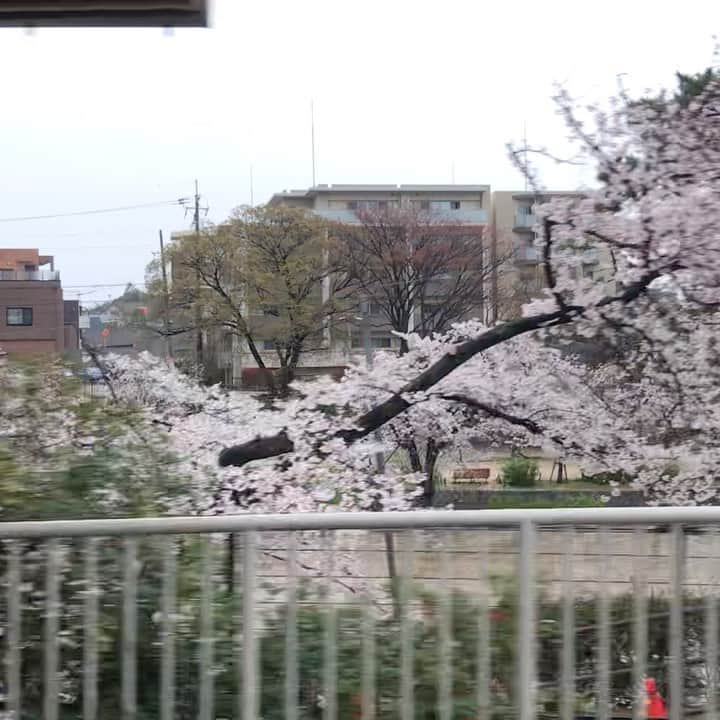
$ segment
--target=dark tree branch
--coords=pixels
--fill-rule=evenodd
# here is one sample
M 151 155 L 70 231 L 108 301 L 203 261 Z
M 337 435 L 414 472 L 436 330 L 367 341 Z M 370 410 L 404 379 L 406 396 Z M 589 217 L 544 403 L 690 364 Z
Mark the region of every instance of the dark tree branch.
M 616 295 L 607 296 L 594 306 L 567 305 L 554 311 L 511 321 L 495 327 L 476 337 L 456 345 L 453 349 L 404 386 L 401 390 L 360 417 L 353 428 L 338 430 L 333 436 L 351 444 L 367 436 L 408 409 L 411 403 L 403 396 L 428 390 L 456 369 L 476 355 L 490 348 L 524 334 L 541 329 L 568 324 L 593 307 L 598 308 L 606 307 L 616 303 L 627 304 L 644 294 L 652 282 L 664 272 L 682 269 L 676 262 L 665 268 L 650 271 Z M 273 436 L 261 438 L 223 450 L 218 460 L 221 466 L 241 466 L 255 460 L 279 456 L 294 450 L 294 444 L 284 431 Z

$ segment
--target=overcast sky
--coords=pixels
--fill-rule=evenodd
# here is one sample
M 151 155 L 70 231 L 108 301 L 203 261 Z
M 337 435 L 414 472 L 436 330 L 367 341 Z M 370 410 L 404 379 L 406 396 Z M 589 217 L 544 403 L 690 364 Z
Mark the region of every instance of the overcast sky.
M 97 300 L 120 294 L 123 283 L 144 281 L 144 267 L 157 249 L 157 232 L 184 229 L 192 219 L 176 206 L 49 220 L 4 222 L 8 218 L 160 202 L 191 195 L 197 177 L 211 221 L 222 221 L 234 206 L 250 202 L 250 165 L 254 167 L 254 201 L 265 202 L 274 191 L 311 185 L 310 100 L 315 106 L 317 177 L 318 183 L 447 183 L 454 177 L 457 183 L 488 183 L 495 189 L 522 188 L 522 180 L 507 161 L 505 143 L 522 139 L 525 124 L 529 142 L 563 150 L 565 136 L 550 99 L 554 83 L 562 83 L 584 101 L 601 100 L 613 92 L 619 75 L 635 90 L 673 85 L 675 70 L 698 71 L 713 62 L 714 33 L 720 30 L 720 3 L 703 0 L 670 3 L 663 0 L 584 1 L 370 0 L 355 4 L 342 0 L 214 0 L 211 29 L 155 30 L 0 30 L 0 64 L 3 68 L 0 165 L 0 247 L 36 247 L 55 256 L 68 299 Z M 576 167 L 544 167 L 545 186 L 568 190 L 590 180 L 590 174 Z

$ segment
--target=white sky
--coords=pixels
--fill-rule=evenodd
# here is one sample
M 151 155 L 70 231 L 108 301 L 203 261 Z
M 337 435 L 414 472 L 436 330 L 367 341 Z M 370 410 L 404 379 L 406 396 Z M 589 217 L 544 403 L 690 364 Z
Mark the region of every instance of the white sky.
M 665 0 L 583 1 L 371 0 L 353 4 L 345 0 L 215 0 L 211 29 L 157 30 L 0 30 L 0 66 L 4 67 L 0 124 L 0 219 L 164 201 L 191 195 L 196 176 L 212 221 L 222 221 L 234 206 L 250 202 L 249 166 L 254 165 L 254 202 L 265 202 L 274 191 L 311 185 L 310 98 L 315 104 L 317 183 L 450 183 L 453 163 L 457 183 L 490 183 L 495 190 L 522 187 L 522 180 L 507 161 L 505 143 L 521 140 L 526 122 L 529 143 L 563 151 L 564 133 L 550 100 L 554 83 L 561 82 L 584 101 L 602 100 L 614 91 L 619 73 L 632 89 L 672 86 L 675 70 L 698 71 L 712 63 L 715 32 L 720 29 L 720 3 L 704 0 L 669 3 Z M 36 247 L 55 256 L 68 299 L 99 300 L 121 293 L 122 287 L 78 287 L 143 281 L 145 266 L 157 249 L 157 231 L 183 229 L 190 221 L 177 206 L 48 221 L 0 222 L 0 247 Z M 591 177 L 577 168 L 549 166 L 542 179 L 554 189 L 574 188 Z

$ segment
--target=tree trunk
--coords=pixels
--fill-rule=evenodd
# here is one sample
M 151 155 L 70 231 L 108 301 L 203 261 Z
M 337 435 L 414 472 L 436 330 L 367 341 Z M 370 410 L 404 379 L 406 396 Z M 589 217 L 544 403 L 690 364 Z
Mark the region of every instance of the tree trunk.
M 423 472 L 423 468 L 418 448 L 414 440 L 411 440 L 407 445 L 407 449 L 412 471 L 416 473 L 420 473 Z
M 274 375 L 271 369 L 267 368 L 262 357 L 259 352 L 255 343 L 252 337 L 248 332 L 244 336 L 248 344 L 252 356 L 258 366 L 263 372 L 268 389 L 269 394 L 273 396 L 277 395 Z
M 425 477 L 423 491 L 423 498 L 425 506 L 432 506 L 434 494 L 434 477 L 435 469 L 440 449 L 432 438 L 428 440 L 426 447 L 424 473 L 425 471 Z
M 289 393 L 289 385 L 294 381 L 295 375 L 295 371 L 299 362 L 302 349 L 302 344 L 294 341 L 289 350 L 285 352 L 284 356 L 279 354 L 281 366 L 279 376 L 279 393 L 280 397 L 286 397 Z

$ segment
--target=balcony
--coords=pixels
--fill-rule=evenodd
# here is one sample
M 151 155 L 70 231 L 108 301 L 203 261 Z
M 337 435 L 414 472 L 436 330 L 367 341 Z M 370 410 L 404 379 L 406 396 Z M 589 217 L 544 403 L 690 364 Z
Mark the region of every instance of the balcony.
M 59 282 L 60 278 L 60 271 L 46 270 L 27 271 L 9 270 L 0 270 L 0 281 L 10 281 Z
M 537 217 L 533 214 L 517 212 L 516 211 L 514 219 L 514 231 L 532 231 L 537 221 Z
M 448 210 L 446 211 L 430 211 L 428 216 L 436 222 L 446 220 L 453 224 L 472 225 L 485 225 L 487 222 L 487 214 L 485 210 Z M 320 209 L 313 212 L 322 218 L 331 222 L 337 222 L 347 224 L 359 224 L 359 220 L 355 210 L 344 209 Z
M 538 249 L 534 246 L 520 246 L 515 249 L 514 255 L 516 262 L 533 264 L 538 262 Z

